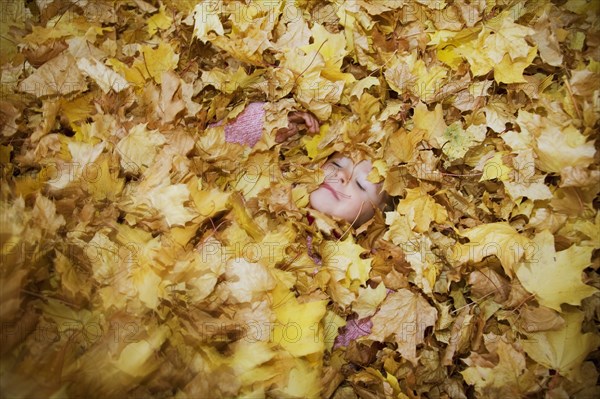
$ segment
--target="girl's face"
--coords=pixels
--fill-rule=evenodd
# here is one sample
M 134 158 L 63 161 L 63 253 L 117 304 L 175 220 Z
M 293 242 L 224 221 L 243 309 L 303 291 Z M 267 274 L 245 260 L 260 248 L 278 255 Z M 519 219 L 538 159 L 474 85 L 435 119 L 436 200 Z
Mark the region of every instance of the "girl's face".
M 362 161 L 355 165 L 350 158 L 339 155 L 335 155 L 321 167 L 325 173 L 325 179 L 318 189 L 312 192 L 309 198 L 311 207 L 323 213 L 343 219 L 358 226 L 369 220 L 374 215 L 375 209 L 381 206 L 384 200 L 384 195 L 381 189 L 382 183 L 373 183 L 366 179 L 372 168 L 372 163 L 367 160 Z

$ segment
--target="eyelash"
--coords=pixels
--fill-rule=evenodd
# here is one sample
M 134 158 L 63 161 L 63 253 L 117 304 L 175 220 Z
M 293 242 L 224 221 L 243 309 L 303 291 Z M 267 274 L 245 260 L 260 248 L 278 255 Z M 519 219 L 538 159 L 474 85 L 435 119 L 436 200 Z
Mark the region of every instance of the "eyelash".
M 358 180 L 356 182 L 357 185 L 361 190 L 366 192 L 366 189 L 362 186 Z M 339 168 L 341 167 L 337 162 L 333 161 L 332 160 L 332 164 Z

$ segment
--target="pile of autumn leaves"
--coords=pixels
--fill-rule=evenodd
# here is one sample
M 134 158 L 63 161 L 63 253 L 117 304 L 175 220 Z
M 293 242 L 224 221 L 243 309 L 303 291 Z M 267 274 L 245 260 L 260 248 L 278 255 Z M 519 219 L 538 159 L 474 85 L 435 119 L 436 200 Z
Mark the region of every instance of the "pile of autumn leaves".
M 88 2 L 58 1 L 32 4 L 17 1 L 2 29 L 1 172 L 1 251 L 2 390 L 9 396 L 99 396 L 253 397 L 416 398 L 597 397 L 600 220 L 597 138 L 600 96 L 596 2 L 506 1 L 251 1 Z M 396 198 L 395 206 L 356 231 L 313 211 L 313 225 L 306 218 L 308 194 L 324 179 L 317 169 L 335 150 L 374 161 L 371 177 Z M 223 127 L 207 127 L 210 122 L 236 116 L 252 100 L 268 101 L 264 136 L 254 149 L 224 142 Z M 291 109 L 308 109 L 322 121 L 321 133 L 276 144 L 273 137 Z M 332 345 L 341 326 L 368 317 L 372 324 L 371 333 L 342 347 Z

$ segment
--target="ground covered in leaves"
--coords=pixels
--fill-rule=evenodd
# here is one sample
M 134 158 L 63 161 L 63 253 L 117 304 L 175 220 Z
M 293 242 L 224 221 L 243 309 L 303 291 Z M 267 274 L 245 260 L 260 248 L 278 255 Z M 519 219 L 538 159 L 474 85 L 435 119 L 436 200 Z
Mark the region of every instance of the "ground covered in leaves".
M 349 398 L 598 398 L 600 247 L 598 120 L 600 114 L 599 1 L 499 0 L 168 1 L 16 0 L 2 2 L 2 88 L 0 138 L 1 188 L 1 390 L 6 397 Z M 307 223 L 307 196 L 324 179 L 318 169 L 334 150 L 374 160 L 373 181 L 382 179 L 395 204 L 359 229 L 314 213 L 315 223 Z M 224 142 L 223 128 L 207 125 L 236 115 L 250 101 L 268 101 L 264 137 L 253 149 Z M 295 136 L 279 145 L 272 138 L 291 109 L 310 110 L 323 123 L 319 135 Z M 372 332 L 343 346 L 333 344 L 345 323 L 371 317 Z

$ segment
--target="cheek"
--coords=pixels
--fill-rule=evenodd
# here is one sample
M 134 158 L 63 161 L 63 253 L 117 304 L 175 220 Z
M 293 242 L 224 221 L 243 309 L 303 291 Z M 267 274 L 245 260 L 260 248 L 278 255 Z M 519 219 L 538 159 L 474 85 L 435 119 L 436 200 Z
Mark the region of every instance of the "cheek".
M 342 212 L 347 215 L 353 219 L 358 213 L 362 214 L 371 207 L 367 199 L 355 191 L 351 194 L 351 198 L 344 202 Z
M 361 217 L 366 217 L 370 218 L 374 213 L 372 201 L 369 196 L 362 192 L 361 191 L 360 195 L 356 195 L 356 200 L 353 205 L 354 211 L 354 215 L 360 213 Z
M 331 203 L 332 199 L 327 197 L 326 189 L 320 188 L 310 193 L 309 198 L 309 203 L 312 208 L 322 212 L 326 211 L 329 207 L 330 202 Z

